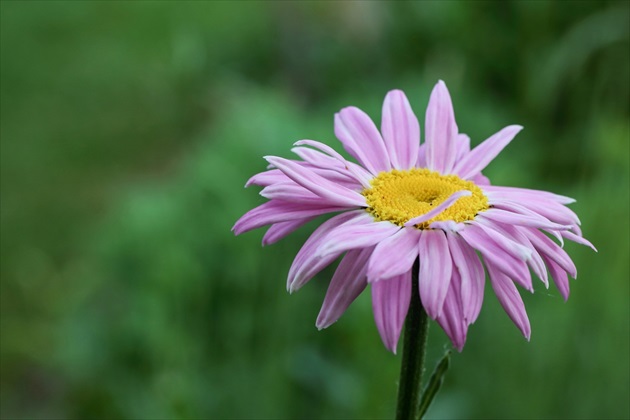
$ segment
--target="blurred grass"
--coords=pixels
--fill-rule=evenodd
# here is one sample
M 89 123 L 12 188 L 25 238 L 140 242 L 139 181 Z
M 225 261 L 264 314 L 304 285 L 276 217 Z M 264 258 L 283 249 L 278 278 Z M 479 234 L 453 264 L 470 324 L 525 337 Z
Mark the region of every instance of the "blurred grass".
M 455 355 L 445 385 L 428 415 L 437 418 L 628 418 L 630 389 L 629 228 L 629 13 L 628 2 L 434 2 L 400 3 L 358 2 L 321 3 L 5 2 L 0 2 L 1 144 L 0 213 L 1 281 L 0 417 L 5 418 L 113 418 L 202 417 L 213 418 L 389 418 L 394 411 L 399 360 L 384 349 L 373 324 L 369 296 L 361 296 L 338 323 L 321 333 L 312 326 L 334 267 L 326 270 L 294 297 L 283 290 L 290 261 L 317 221 L 270 248 L 260 249 L 261 231 L 234 238 L 229 229 L 241 214 L 262 200 L 255 191 L 241 189 L 248 177 L 264 168 L 263 154 L 288 156 L 292 142 L 309 137 L 334 145 L 332 113 L 349 104 L 361 107 L 378 121 L 382 99 L 389 88 L 404 88 L 421 121 L 431 87 L 439 77 L 450 87 L 460 128 L 477 143 L 503 126 L 518 122 L 526 128 L 487 171 L 494 183 L 550 190 L 577 198 L 573 206 L 599 253 L 567 244 L 580 273 L 566 304 L 552 287 L 524 296 L 532 324 L 532 343 L 525 342 L 489 292 L 463 352 Z M 437 360 L 448 342 L 436 325 L 431 330 L 429 360 Z

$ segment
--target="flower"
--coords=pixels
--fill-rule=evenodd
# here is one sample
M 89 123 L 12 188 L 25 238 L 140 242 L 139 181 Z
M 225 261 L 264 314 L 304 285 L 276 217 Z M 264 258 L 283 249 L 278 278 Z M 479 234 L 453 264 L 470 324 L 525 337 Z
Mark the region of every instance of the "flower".
M 300 249 L 289 271 L 287 285 L 289 292 L 296 291 L 324 268 L 343 255 L 328 288 L 316 325 L 320 330 L 333 324 L 368 285 L 371 289 L 374 318 L 384 345 L 394 353 L 409 306 L 412 288 L 412 267 L 419 260 L 418 284 L 421 301 L 428 315 L 437 321 L 459 351 L 463 349 L 469 325 L 476 320 L 482 305 L 486 267 L 492 288 L 505 311 L 529 341 L 530 325 L 523 302 L 515 284 L 533 292 L 530 270 L 549 287 L 547 269 L 565 301 L 569 294 L 568 276 L 576 278 L 576 267 L 562 247 L 564 238 L 596 249 L 581 235 L 579 218 L 566 207 L 574 199 L 539 190 L 493 186 L 481 172 L 523 127 L 516 125 L 507 126 L 471 150 L 469 137 L 458 132 L 450 95 L 444 82 L 438 81 L 431 94 L 425 118 L 425 142 L 421 145 L 419 123 L 404 93 L 399 90 L 389 91 L 384 100 L 380 133 L 370 118 L 358 108 L 348 106 L 335 115 L 335 134 L 346 150 L 359 164 L 350 162 L 329 146 L 313 140 L 299 140 L 292 150 L 301 161 L 266 155 L 271 169 L 253 176 L 247 183 L 264 187 L 260 194 L 270 200 L 246 213 L 232 228 L 236 235 L 269 224 L 262 245 L 272 244 L 318 216 L 327 213 L 339 213 L 319 226 Z

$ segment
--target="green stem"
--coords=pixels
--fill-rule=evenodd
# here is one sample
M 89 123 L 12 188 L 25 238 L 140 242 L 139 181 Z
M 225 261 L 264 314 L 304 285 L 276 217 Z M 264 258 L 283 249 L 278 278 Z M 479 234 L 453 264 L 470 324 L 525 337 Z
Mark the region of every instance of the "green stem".
M 419 263 L 417 259 L 413 267 L 411 300 L 404 327 L 404 339 L 398 395 L 396 420 L 412 420 L 418 418 L 422 378 L 428 333 L 428 318 L 420 300 L 418 285 L 418 277 Z

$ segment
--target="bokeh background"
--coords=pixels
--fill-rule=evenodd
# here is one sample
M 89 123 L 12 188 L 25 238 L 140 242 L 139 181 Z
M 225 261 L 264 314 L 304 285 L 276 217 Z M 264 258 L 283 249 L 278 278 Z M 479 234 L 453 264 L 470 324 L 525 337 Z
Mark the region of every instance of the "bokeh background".
M 534 332 L 529 344 L 511 323 L 488 288 L 483 308 L 462 353 L 455 352 L 445 384 L 428 416 L 434 418 L 629 418 L 629 403 L 629 216 L 630 14 L 628 1 L 381 2 L 1 2 L 1 417 L 8 418 L 390 418 L 394 414 L 400 358 L 385 351 L 373 322 L 368 292 L 359 298 L 337 324 L 320 333 L 313 325 L 334 267 L 326 270 L 294 296 L 285 292 L 285 278 L 296 251 L 321 219 L 268 249 L 260 246 L 263 230 L 235 238 L 229 229 L 241 214 L 263 201 L 255 188 L 243 190 L 246 179 L 265 168 L 264 155 L 290 156 L 291 143 L 305 137 L 340 147 L 333 136 L 333 114 L 343 106 L 358 105 L 378 121 L 385 92 L 396 87 L 405 90 L 422 124 L 430 90 L 439 78 L 445 80 L 453 97 L 459 128 L 478 143 L 507 124 L 520 123 L 525 129 L 486 171 L 494 183 L 550 190 L 578 199 L 571 207 L 580 215 L 585 235 L 600 249 L 598 254 L 578 245 L 566 244 L 580 272 L 566 304 L 556 289 L 537 284 L 535 295 L 523 292 Z M 450 345 L 435 323 L 430 330 L 428 369 Z

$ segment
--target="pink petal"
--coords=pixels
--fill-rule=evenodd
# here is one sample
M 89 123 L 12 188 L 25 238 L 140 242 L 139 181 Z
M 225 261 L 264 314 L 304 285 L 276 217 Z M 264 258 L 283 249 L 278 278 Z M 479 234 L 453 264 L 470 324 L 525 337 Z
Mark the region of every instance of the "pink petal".
M 472 150 L 455 165 L 453 172 L 464 179 L 469 179 L 480 172 L 500 153 L 503 148 L 509 144 L 514 137 L 523 127 L 516 125 L 506 127 L 483 142 Z
M 411 270 L 392 278 L 380 281 L 372 284 L 372 303 L 375 322 L 383 342 L 387 348 L 395 354 L 402 327 L 404 323 L 409 307 L 411 295 Z
M 463 230 L 459 232 L 469 245 L 483 254 L 485 261 L 493 264 L 508 276 L 516 281 L 528 290 L 533 291 L 530 274 L 526 264 L 521 260 L 513 256 L 505 249 L 501 245 L 496 243 L 488 234 L 477 225 L 470 224 Z
M 560 225 L 579 225 L 581 222 L 575 213 L 568 208 L 558 202 L 546 199 L 542 200 L 523 199 L 518 201 L 499 198 L 492 196 L 489 200 L 489 204 L 494 207 L 509 210 L 523 214 L 534 214 L 545 218 Z
M 419 290 L 422 303 L 428 315 L 435 319 L 442 313 L 442 309 L 449 286 L 452 272 L 452 262 L 446 238 L 446 234 L 439 230 L 423 230 L 419 243 L 419 257 L 420 261 L 419 280 Z
M 425 129 L 427 165 L 429 169 L 437 171 L 443 174 L 451 173 L 455 161 L 456 153 L 456 143 L 458 131 L 455 120 L 453 107 L 450 95 L 443 81 L 440 80 L 433 89 L 426 112 Z
M 442 314 L 436 320 L 447 334 L 456 349 L 461 352 L 465 344 L 467 331 L 469 323 L 464 320 L 460 287 L 461 279 L 458 271 L 453 269 L 452 277 L 443 308 Z
M 570 289 L 568 276 L 566 271 L 561 268 L 558 264 L 551 259 L 545 255 L 541 256 L 549 269 L 552 279 L 565 301 L 567 301 L 569 296 Z
M 314 217 L 308 217 L 306 218 L 293 220 L 285 222 L 281 222 L 271 225 L 263 237 L 262 242 L 262 246 L 270 245 L 278 241 L 294 231 L 305 224 L 314 219 Z
M 335 115 L 335 134 L 342 143 L 347 151 L 354 157 L 369 171 L 375 175 L 382 171 L 389 171 L 391 167 L 388 154 L 382 139 L 377 129 L 371 119 L 362 111 L 354 107 L 348 107 L 343 109 Z
M 291 180 L 283 173 L 277 169 L 272 169 L 257 174 L 253 176 L 246 182 L 245 187 L 248 187 L 252 185 L 257 185 L 265 187 L 271 185 L 275 183 L 286 182 Z
M 413 228 L 402 228 L 397 232 L 381 241 L 376 247 L 369 262 L 368 269 L 368 282 L 375 282 L 382 279 L 388 279 L 402 274 L 410 270 L 418 256 L 418 244 L 420 236 L 420 230 Z
M 286 181 L 273 184 L 266 187 L 261 190 L 260 195 L 270 200 L 280 200 L 290 202 L 308 204 L 320 204 L 336 205 L 331 203 L 327 200 L 323 199 L 309 190 L 296 183 L 289 179 Z
M 456 157 L 455 162 L 457 162 L 470 151 L 470 137 L 465 134 L 457 134 L 456 145 Z
M 575 234 L 569 231 L 565 231 L 561 232 L 562 237 L 563 236 L 567 239 L 582 245 L 588 246 L 596 252 L 598 252 L 597 250 L 592 243 L 581 236 Z
M 523 231 L 530 228 L 515 226 L 493 221 L 486 219 L 477 218 L 477 222 L 487 224 L 516 242 L 524 246 L 531 251 L 531 256 L 527 261 L 533 272 L 540 278 L 547 288 L 549 287 L 546 268 L 542 258 Z
M 329 203 L 341 206 L 356 207 L 367 207 L 365 197 L 359 193 L 330 181 L 295 162 L 290 160 L 272 156 L 266 156 L 265 159 L 278 168 L 290 178 L 298 184 L 309 190 L 315 194 L 325 199 Z
M 506 312 L 528 341 L 532 332 L 523 301 L 515 285 L 507 276 L 491 263 L 486 262 L 486 264 L 493 289 L 499 301 Z
M 485 211 L 479 215 L 504 223 L 531 227 L 539 229 L 569 230 L 572 225 L 562 225 L 552 222 L 543 216 L 532 211 L 521 205 L 514 203 L 509 203 L 504 201 L 496 204 L 494 208 Z
M 408 100 L 404 93 L 399 90 L 392 90 L 387 94 L 383 105 L 381 129 L 384 143 L 389 155 L 391 163 L 394 168 L 406 170 L 415 166 L 420 142 L 420 132 L 418 120 L 412 110 Z
M 401 227 L 386 221 L 378 222 L 371 220 L 365 223 L 340 226 L 328 235 L 325 240 L 315 253 L 318 256 L 325 256 L 330 254 L 343 252 L 352 249 L 369 247 L 377 244 L 383 240 L 396 233 Z
M 324 153 L 328 154 L 331 158 L 337 161 L 337 165 L 335 165 L 337 171 L 353 178 L 361 185 L 364 187 L 370 187 L 370 182 L 372 175 L 362 167 L 354 163 L 348 161 L 341 155 L 329 146 L 323 143 L 311 140 L 301 140 L 295 143 L 296 146 L 309 146 L 319 150 Z M 292 149 L 298 153 L 296 149 L 300 149 L 302 152 L 309 149 L 302 147 Z M 333 165 L 330 161 L 326 161 L 329 165 Z
M 535 229 L 525 230 L 525 234 L 543 258 L 547 257 L 556 263 L 574 278 L 577 278 L 577 270 L 573 262 L 566 252 L 543 233 Z
M 316 328 L 321 329 L 326 328 L 338 320 L 348 307 L 359 295 L 363 291 L 367 284 L 366 275 L 367 261 L 372 251 L 372 248 L 357 250 L 352 250 L 347 253 L 341 261 L 330 283 L 321 309 L 316 322 Z
M 292 293 L 297 290 L 312 278 L 316 274 L 333 261 L 341 254 L 341 252 L 329 255 L 325 258 L 318 256 L 315 252 L 323 242 L 331 231 L 347 224 L 354 224 L 365 223 L 365 218 L 370 216 L 361 210 L 342 213 L 328 220 L 319 226 L 309 237 L 295 257 L 288 274 L 287 283 L 287 290 Z
M 429 220 L 438 215 L 454 204 L 457 200 L 463 197 L 472 195 L 472 192 L 465 190 L 461 190 L 453 193 L 443 202 L 430 211 L 424 214 L 411 219 L 404 224 L 405 227 L 410 227 L 415 225 Z
M 348 209 L 344 207 L 296 203 L 292 203 L 276 200 L 271 200 L 251 210 L 242 216 L 235 224 L 232 229 L 236 236 L 245 232 L 270 224 L 320 215 L 322 214 L 346 210 Z
M 536 200 L 544 202 L 547 200 L 555 201 L 561 204 L 570 204 L 576 201 L 569 197 L 559 195 L 545 191 L 521 188 L 514 187 L 496 186 L 487 185 L 483 187 L 484 194 L 490 199 L 498 198 L 502 198 L 520 202 L 524 202 L 532 200 Z
M 484 221 L 492 222 L 492 219 L 485 219 L 479 215 L 476 221 L 470 224 L 476 226 L 483 230 L 490 238 L 506 252 L 516 258 L 522 261 L 526 261 L 532 256 L 532 250 L 529 248 L 516 242 L 498 230 L 494 229 L 495 224 L 491 223 L 484 223 Z
M 467 326 L 476 320 L 481 309 L 484 295 L 485 275 L 482 263 L 474 250 L 457 234 L 447 234 L 449 248 L 456 270 L 460 278 L 461 284 L 461 294 L 462 316 Z

